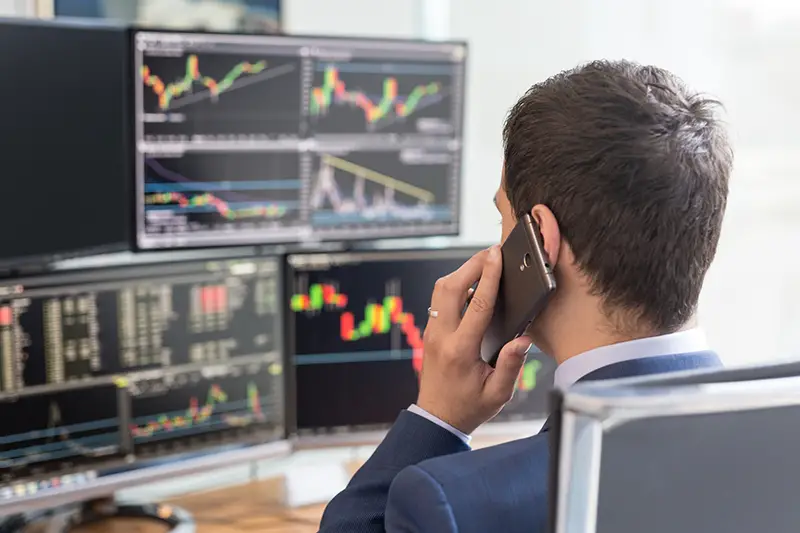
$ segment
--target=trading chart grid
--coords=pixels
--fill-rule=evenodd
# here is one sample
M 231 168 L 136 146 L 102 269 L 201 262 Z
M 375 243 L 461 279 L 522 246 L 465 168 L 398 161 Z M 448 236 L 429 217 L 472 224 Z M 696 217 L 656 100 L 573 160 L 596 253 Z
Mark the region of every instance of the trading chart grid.
M 431 293 L 437 279 L 454 271 L 478 250 L 465 248 L 445 250 L 411 250 L 340 254 L 298 254 L 289 256 L 286 284 L 287 326 L 286 347 L 294 362 L 297 432 L 301 437 L 384 429 L 393 423 L 399 412 L 417 400 L 419 376 L 423 362 L 423 335 Z M 494 420 L 500 422 L 526 421 L 545 416 L 548 411 L 548 393 L 552 387 L 555 365 L 554 361 L 533 347 L 519 375 L 514 396 Z
M 213 261 L 196 261 L 56 273 L 0 284 L 0 445 L 0 486 L 28 478 L 39 478 L 86 467 L 101 469 L 133 464 L 143 459 L 199 451 L 228 444 L 257 444 L 285 438 L 285 399 L 281 306 L 280 263 L 275 258 L 244 258 Z
M 464 81 L 466 48 L 464 44 L 158 32 L 140 32 L 135 35 L 137 174 L 137 242 L 140 248 L 167 248 L 298 241 L 343 240 L 458 233 L 459 192 Z

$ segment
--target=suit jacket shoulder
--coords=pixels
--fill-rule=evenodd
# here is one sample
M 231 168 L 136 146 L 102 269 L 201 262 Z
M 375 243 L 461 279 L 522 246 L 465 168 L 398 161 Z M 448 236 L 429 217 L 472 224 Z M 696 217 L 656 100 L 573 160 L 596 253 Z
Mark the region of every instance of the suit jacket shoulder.
M 545 432 L 536 436 L 474 451 L 467 454 L 459 454 L 426 460 L 402 470 L 391 485 L 386 512 L 386 531 L 435 531 L 445 533 L 463 533 L 501 531 L 505 533 L 543 531 L 546 527 L 548 512 L 548 472 L 549 458 L 548 437 Z
M 323 515 L 319 532 L 324 533 L 381 533 L 385 532 L 384 515 L 389 489 L 397 474 L 405 468 L 430 458 L 469 451 L 469 447 L 449 431 L 418 415 L 403 410 L 392 428 L 370 458 L 354 476 L 348 486 L 329 503 Z

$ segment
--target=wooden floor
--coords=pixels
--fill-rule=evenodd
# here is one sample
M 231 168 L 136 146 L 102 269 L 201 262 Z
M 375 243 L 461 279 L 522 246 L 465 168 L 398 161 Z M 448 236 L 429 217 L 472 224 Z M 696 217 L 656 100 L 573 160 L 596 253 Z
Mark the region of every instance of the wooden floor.
M 320 505 L 307 508 L 287 509 L 275 503 L 275 493 L 274 484 L 267 482 L 256 482 L 248 484 L 217 491 L 182 497 L 171 502 L 182 507 L 193 514 L 199 533 L 267 532 L 272 533 L 317 533 L 324 506 Z M 141 533 L 150 533 L 144 528 Z

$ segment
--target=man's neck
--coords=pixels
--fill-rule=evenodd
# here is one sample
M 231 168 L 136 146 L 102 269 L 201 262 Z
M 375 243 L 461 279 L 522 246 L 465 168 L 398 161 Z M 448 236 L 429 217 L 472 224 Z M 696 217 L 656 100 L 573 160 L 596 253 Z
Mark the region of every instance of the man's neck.
M 652 336 L 651 334 L 632 335 L 610 334 L 596 330 L 589 330 L 581 332 L 573 330 L 569 333 L 559 334 L 558 340 L 552 345 L 550 354 L 554 359 L 558 365 L 571 358 L 594 349 Z
M 666 333 L 647 328 L 631 329 L 625 333 L 601 313 L 575 312 L 569 314 L 569 320 L 566 314 L 562 313 L 562 319 L 554 321 L 552 338 L 552 342 L 546 351 L 559 364 L 571 358 L 594 349 L 640 339 L 658 336 Z M 693 318 L 679 330 L 687 330 L 696 327 L 696 322 Z

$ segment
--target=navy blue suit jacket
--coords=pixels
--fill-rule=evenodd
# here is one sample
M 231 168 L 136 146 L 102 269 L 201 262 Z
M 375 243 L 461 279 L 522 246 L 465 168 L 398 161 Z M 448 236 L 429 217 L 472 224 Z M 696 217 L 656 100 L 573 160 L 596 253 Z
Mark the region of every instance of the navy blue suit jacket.
M 403 411 L 376 451 L 354 476 L 347 488 L 333 499 L 325 510 L 320 531 L 326 533 L 430 532 L 434 533 L 543 532 L 547 526 L 549 449 L 546 423 L 540 433 L 532 437 L 474 451 L 448 431 L 418 415 Z M 603 367 L 585 376 L 583 380 L 620 378 L 720 366 L 719 358 L 712 351 L 631 360 Z

